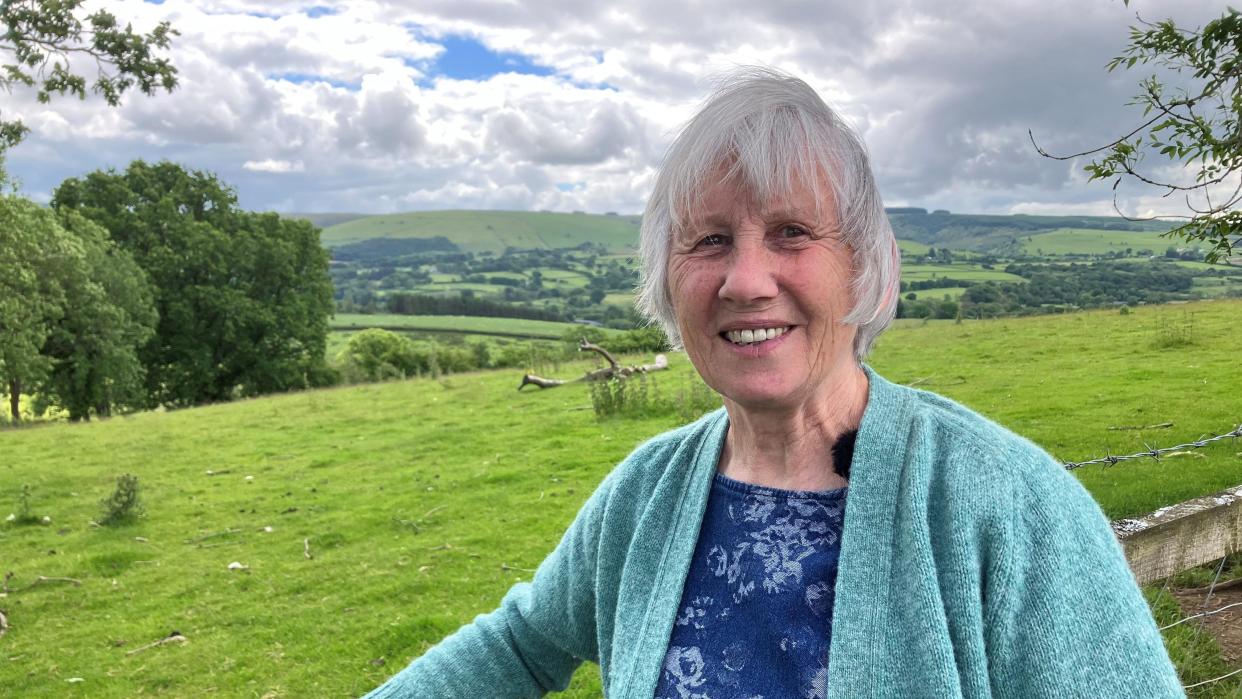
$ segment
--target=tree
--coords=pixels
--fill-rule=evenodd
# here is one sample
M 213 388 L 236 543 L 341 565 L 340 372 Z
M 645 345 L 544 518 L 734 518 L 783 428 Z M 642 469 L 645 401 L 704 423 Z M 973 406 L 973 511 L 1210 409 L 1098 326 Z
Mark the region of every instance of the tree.
M 132 407 L 144 404 L 137 348 L 149 337 L 156 318 L 143 273 L 126 253 L 116 249 L 103 229 L 74 214 L 61 217 L 54 212 L 17 196 L 0 197 L 0 378 L 4 379 L 12 420 L 20 420 L 20 395 L 35 394 L 40 409 L 54 403 L 68 409 L 72 420 L 110 414 L 113 407 Z
M 10 91 L 14 85 L 36 87 L 39 102 L 49 102 L 53 94 L 70 94 L 85 99 L 89 78 L 74 68 L 73 59 L 78 58 L 93 66 L 95 73 L 89 89 L 101 95 L 109 106 L 117 106 L 123 94 L 134 87 L 150 96 L 160 89 L 171 92 L 177 84 L 177 71 L 168 59 L 157 57 L 157 50 L 169 48 L 171 37 L 178 34 L 164 21 L 146 34 L 136 33 L 128 23 L 123 29 L 114 15 L 103 9 L 81 16 L 83 0 L 0 0 L 0 50 L 12 55 L 14 62 L 0 65 L 0 87 Z M 0 120 L 0 153 L 21 141 L 28 129 L 18 120 Z
M 1205 256 L 1210 263 L 1229 256 L 1242 241 L 1242 212 L 1236 208 L 1242 201 L 1242 13 L 1230 7 L 1223 16 L 1196 30 L 1179 27 L 1171 19 L 1132 27 L 1128 46 L 1106 66 L 1109 71 L 1152 65 L 1167 69 L 1186 84 L 1172 88 L 1154 74 L 1142 80 L 1133 104 L 1143 107 L 1143 121 L 1119 138 L 1104 146 L 1066 156 L 1052 156 L 1035 144 L 1040 154 L 1060 161 L 1089 155 L 1099 157 L 1084 168 L 1092 180 L 1112 180 L 1114 193 L 1123 181 L 1132 180 L 1160 189 L 1166 196 L 1181 195 L 1193 213 L 1187 216 L 1165 216 L 1184 221 L 1170 232 L 1191 241 L 1201 241 L 1212 245 Z M 1144 163 L 1148 157 L 1167 159 L 1189 174 L 1185 180 L 1157 174 Z
M 13 421 L 20 421 L 20 397 L 23 391 L 44 379 L 52 364 L 41 351 L 56 321 L 63 315 L 66 304 L 65 293 L 55 269 L 80 262 L 80 253 L 56 223 L 53 215 L 30 201 L 13 196 L 2 196 L 0 200 L 0 377 L 10 400 L 10 414 Z
M 60 222 L 82 247 L 84 273 L 64 280 L 68 306 L 46 341 L 42 353 L 52 361 L 51 371 L 37 391 L 36 408 L 54 404 L 67 410 L 70 420 L 90 419 L 91 415 L 108 418 L 114 411 L 146 407 L 147 401 L 139 350 L 153 335 L 157 320 L 152 293 L 145 274 L 129 253 L 115 245 L 103 228 L 72 211 L 61 212 Z
M 332 299 L 327 253 L 319 244 L 319 230 L 306 221 L 240 211 L 234 191 L 210 173 L 188 170 L 166 161 L 154 165 L 135 160 L 124 172 L 98 171 L 63 182 L 54 193 L 54 206 L 74 210 L 105 228 L 120 247 L 130 252 L 152 282 L 159 319 L 156 334 L 141 351 L 150 405 L 188 406 L 323 384 L 329 376 L 324 357 Z

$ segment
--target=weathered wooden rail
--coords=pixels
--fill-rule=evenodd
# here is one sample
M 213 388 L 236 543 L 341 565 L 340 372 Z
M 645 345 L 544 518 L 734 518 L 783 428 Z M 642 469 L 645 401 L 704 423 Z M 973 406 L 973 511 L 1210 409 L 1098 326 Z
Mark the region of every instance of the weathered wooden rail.
M 1242 549 L 1242 484 L 1216 494 L 1198 498 L 1160 509 L 1140 518 L 1113 521 L 1113 528 L 1122 544 L 1128 562 L 1138 582 L 1144 584 L 1164 579 L 1183 570 L 1215 561 Z

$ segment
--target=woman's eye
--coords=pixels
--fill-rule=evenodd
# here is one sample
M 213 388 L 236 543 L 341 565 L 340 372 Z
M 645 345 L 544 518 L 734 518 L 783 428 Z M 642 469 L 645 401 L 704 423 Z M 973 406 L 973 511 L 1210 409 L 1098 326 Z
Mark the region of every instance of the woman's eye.
M 795 225 L 786 225 L 781 228 L 781 238 L 789 239 L 809 236 L 809 232 L 803 227 Z
M 725 235 L 713 234 L 704 237 L 699 241 L 698 246 L 701 247 L 714 247 L 724 245 L 726 241 Z

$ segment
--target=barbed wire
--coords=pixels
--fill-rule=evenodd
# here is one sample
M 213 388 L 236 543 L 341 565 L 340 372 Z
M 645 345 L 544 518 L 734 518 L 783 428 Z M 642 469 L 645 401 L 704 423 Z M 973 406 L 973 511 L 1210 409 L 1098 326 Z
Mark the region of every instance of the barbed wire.
M 1113 455 L 1109 454 L 1103 457 L 1079 462 L 1064 462 L 1064 469 L 1073 470 L 1084 466 L 1096 464 L 1106 464 L 1111 466 L 1123 461 L 1146 458 L 1159 460 L 1162 455 L 1184 450 L 1201 448 L 1213 443 L 1226 439 L 1237 439 L 1242 438 L 1242 423 L 1229 432 L 1169 447 L 1159 448 L 1148 447 L 1146 451 L 1128 455 Z

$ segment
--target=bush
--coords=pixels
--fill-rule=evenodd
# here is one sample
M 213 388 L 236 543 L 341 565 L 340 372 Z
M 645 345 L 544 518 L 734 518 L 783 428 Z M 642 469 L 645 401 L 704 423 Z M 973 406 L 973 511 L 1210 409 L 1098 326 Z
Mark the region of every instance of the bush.
M 141 516 L 145 512 L 139 496 L 139 482 L 137 476 L 130 474 L 122 474 L 117 480 L 116 488 L 109 497 L 101 501 L 102 515 L 99 524 L 106 526 L 131 522 Z

